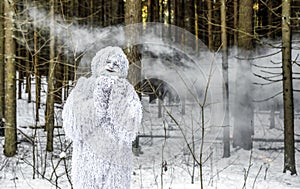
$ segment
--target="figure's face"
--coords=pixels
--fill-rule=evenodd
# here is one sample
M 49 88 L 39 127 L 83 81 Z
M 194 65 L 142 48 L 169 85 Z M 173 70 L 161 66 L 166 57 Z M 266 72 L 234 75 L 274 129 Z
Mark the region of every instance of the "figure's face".
M 127 66 L 128 68 L 127 64 L 128 64 L 126 59 L 123 55 L 119 54 L 113 54 L 106 59 L 104 67 L 104 75 L 109 75 L 113 76 L 126 77 L 127 75 Z
M 111 73 L 119 73 L 121 72 L 120 63 L 118 60 L 117 55 L 112 56 L 108 57 L 108 59 L 106 61 L 105 70 Z
M 117 47 L 107 47 L 105 48 L 100 50 L 93 59 L 92 61 L 91 70 L 92 68 L 92 73 L 96 76 L 104 75 L 107 76 L 116 76 L 125 78 L 127 77 L 128 67 L 128 61 L 125 54 L 124 53 L 121 48 Z

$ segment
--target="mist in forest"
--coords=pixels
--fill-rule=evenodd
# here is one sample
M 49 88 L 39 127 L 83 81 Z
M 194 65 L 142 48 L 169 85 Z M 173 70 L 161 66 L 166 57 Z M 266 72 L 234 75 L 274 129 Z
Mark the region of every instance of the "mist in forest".
M 141 71 L 143 79 L 157 78 L 165 82 L 175 90 L 176 95 L 189 101 L 202 104 L 205 91 L 208 84 L 208 99 L 206 103 L 211 105 L 211 124 L 221 126 L 224 118 L 222 91 L 224 84 L 222 77 L 222 60 L 220 52 L 214 53 L 209 51 L 205 44 L 199 40 L 192 34 L 175 26 L 170 26 L 159 23 L 151 23 L 147 24 L 143 23 L 129 26 L 112 26 L 105 28 L 90 28 L 87 26 L 80 26 L 75 22 L 67 23 L 61 16 L 55 15 L 55 26 L 49 26 L 49 14 L 44 10 L 32 6 L 29 10 L 29 16 L 39 29 L 47 30 L 51 27 L 55 28 L 55 35 L 66 51 L 71 57 L 75 54 L 82 54 L 78 68 L 78 75 L 86 75 L 90 70 L 90 63 L 97 51 L 106 46 L 119 46 L 126 49 L 128 43 L 126 36 L 126 30 L 130 27 L 137 31 L 143 31 L 136 37 L 136 41 L 130 44 L 138 46 L 142 56 L 142 69 Z M 230 110 L 239 113 L 239 110 L 234 110 L 237 98 L 243 98 L 243 96 L 236 94 L 246 91 L 246 87 L 252 86 L 251 94 L 251 98 L 243 99 L 243 102 L 248 101 L 252 103 L 254 110 L 269 110 L 274 103 L 277 111 L 282 110 L 282 86 L 281 53 L 279 48 L 263 47 L 258 46 L 251 53 L 250 60 L 239 60 L 238 49 L 234 48 L 229 49 L 229 96 Z M 251 70 L 241 66 L 240 61 L 248 61 L 251 65 Z M 236 81 L 247 78 L 248 82 L 238 87 L 236 85 Z M 299 105 L 299 93 L 294 92 L 295 103 Z M 184 45 L 175 37 L 185 35 Z M 294 61 L 300 52 L 299 50 L 293 50 L 293 59 Z M 299 89 L 299 80 L 294 80 L 294 88 Z M 269 43 L 280 46 L 280 41 L 269 41 Z M 299 66 L 293 64 L 294 72 L 300 71 Z M 237 72 L 242 72 L 242 74 L 237 74 Z
M 128 28 L 142 31 L 142 35 L 136 36 L 137 40 L 132 44 L 139 46 L 139 49 L 142 54 L 142 72 L 143 76 L 148 78 L 157 77 L 171 84 L 176 80 L 190 80 L 183 83 L 175 85 L 182 87 L 177 90 L 182 92 L 185 87 L 194 88 L 189 90 L 197 90 L 195 88 L 204 87 L 206 82 L 202 82 L 208 79 L 208 74 L 211 64 L 216 64 L 215 55 L 209 51 L 205 45 L 199 39 L 197 45 L 200 53 L 196 51 L 194 47 L 189 43 L 195 43 L 195 36 L 188 32 L 175 26 L 169 26 L 159 23 L 150 23 L 145 26 L 144 24 L 139 24 L 128 26 L 112 26 L 104 28 L 90 28 L 87 26 L 80 26 L 75 23 L 67 23 L 60 15 L 55 15 L 54 34 L 64 49 L 67 49 L 70 56 L 82 53 L 80 60 L 78 71 L 81 72 L 90 70 L 90 63 L 94 55 L 102 48 L 108 46 L 120 46 L 125 49 L 127 47 L 125 33 Z M 37 27 L 44 30 L 49 30 L 50 27 L 49 22 L 50 16 L 45 10 L 34 7 L 28 8 L 30 17 Z M 175 30 L 179 36 L 184 33 L 185 37 L 185 45 L 183 48 L 181 43 L 175 40 L 174 34 Z M 164 35 L 169 32 L 170 35 Z

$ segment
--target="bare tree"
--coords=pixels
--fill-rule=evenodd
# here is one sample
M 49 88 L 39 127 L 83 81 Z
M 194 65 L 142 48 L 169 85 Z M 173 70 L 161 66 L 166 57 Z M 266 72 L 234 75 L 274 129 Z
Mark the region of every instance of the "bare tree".
M 291 20 L 290 21 L 291 13 L 291 0 L 283 0 L 282 3 L 282 61 L 283 83 L 283 93 L 284 115 L 284 168 L 283 172 L 290 171 L 292 175 L 296 174 L 295 158 L 294 135 L 294 114 L 293 91 L 292 67 L 291 60 L 291 30 L 290 26 Z
M 6 94 L 5 99 L 5 118 L 6 122 L 5 129 L 5 139 L 4 154 L 9 157 L 15 156 L 17 149 L 17 135 L 16 112 L 16 74 L 15 51 L 15 46 L 14 33 L 15 29 L 14 25 L 15 9 L 15 1 L 9 0 L 4 0 L 5 27 L 5 57 L 6 61 L 5 88 L 6 89 L 5 94 Z

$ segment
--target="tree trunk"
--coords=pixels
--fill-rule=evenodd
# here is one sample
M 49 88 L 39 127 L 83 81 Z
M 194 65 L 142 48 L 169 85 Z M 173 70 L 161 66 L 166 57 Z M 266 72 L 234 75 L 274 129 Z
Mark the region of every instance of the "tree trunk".
M 138 50 L 137 46 L 133 46 L 133 44 L 136 44 L 136 40 L 138 40 L 140 34 L 138 28 L 139 27 L 132 27 L 132 24 L 136 24 L 141 22 L 142 17 L 141 16 L 141 6 L 142 0 L 126 0 L 125 9 L 125 21 L 126 29 L 127 45 L 125 52 L 129 61 L 128 79 L 131 84 L 137 89 L 139 90 L 140 86 L 138 84 L 141 80 L 141 69 L 140 54 Z M 135 148 L 139 149 L 139 143 L 138 136 L 133 144 Z
M 62 102 L 63 83 L 64 76 L 64 72 L 63 68 L 64 68 L 61 61 L 62 61 L 58 55 L 57 56 L 56 62 L 55 70 L 55 74 L 54 79 L 55 77 L 54 98 L 54 103 L 61 104 Z
M 234 109 L 234 123 L 233 142 L 233 146 L 236 147 L 238 146 L 246 150 L 250 150 L 252 147 L 252 140 L 253 116 L 252 97 L 251 93 L 252 89 L 252 83 L 250 78 L 252 74 L 251 69 L 251 63 L 249 59 L 251 53 L 252 45 L 252 28 L 253 0 L 241 0 L 239 8 L 239 27 L 238 44 L 239 50 L 238 55 L 240 59 L 238 65 L 236 79 L 236 89 Z
M 223 80 L 224 84 L 223 89 L 223 99 L 225 116 L 223 126 L 224 126 L 223 135 L 223 148 L 223 157 L 229 157 L 230 155 L 230 134 L 229 113 L 229 103 L 228 76 L 228 50 L 227 43 L 226 14 L 226 0 L 220 0 L 221 4 L 221 30 L 222 50 L 222 60 Z
M 27 98 L 27 102 L 30 103 L 31 103 L 31 70 L 32 72 L 29 58 L 29 50 L 26 50 L 26 58 L 25 62 L 26 61 L 25 65 L 26 69 L 26 93 L 28 94 Z
M 63 66 L 64 71 L 63 76 L 63 82 L 64 94 L 63 92 L 64 96 L 63 95 L 62 99 L 64 102 L 67 98 L 69 94 L 69 60 L 70 62 L 69 57 L 66 57 L 66 61 Z M 68 50 L 66 50 L 67 52 L 68 52 Z M 65 53 L 67 54 L 69 53 L 67 53 Z
M 118 24 L 119 19 L 118 19 L 120 15 L 118 15 L 119 11 L 119 2 L 117 1 L 111 1 L 111 14 L 110 12 L 111 16 L 111 25 L 115 25 Z
M 282 3 L 282 60 L 283 82 L 283 93 L 284 115 L 284 168 L 283 172 L 290 171 L 292 175 L 296 174 L 295 158 L 294 135 L 294 115 L 293 92 L 292 74 L 291 53 L 291 30 L 290 26 L 291 20 L 290 21 L 291 11 L 291 0 L 283 0 Z
M 194 25 L 195 17 L 195 12 L 196 10 L 194 8 L 194 0 L 186 0 L 186 1 L 185 7 L 186 5 L 185 14 L 186 15 L 185 20 L 187 20 L 186 25 L 186 29 L 193 34 L 195 34 L 195 23 Z
M 139 83 L 141 79 L 141 69 L 140 54 L 138 51 L 137 46 L 133 46 L 135 43 L 140 34 L 139 35 L 137 28 L 139 27 L 131 27 L 132 24 L 140 23 L 141 21 L 141 0 L 127 0 L 126 3 L 125 18 L 126 30 L 127 43 L 126 54 L 128 58 L 130 66 L 129 68 L 128 77 L 129 81 L 134 85 Z
M 54 25 L 54 10 L 55 0 L 50 0 L 50 17 L 51 15 L 50 22 L 50 58 L 48 76 L 48 90 L 47 95 L 46 116 L 46 121 L 47 139 L 47 145 L 46 150 L 52 153 L 53 149 L 53 141 L 54 121 L 54 92 L 55 74 L 54 76 L 55 70 L 55 63 L 56 65 L 55 58 L 55 46 Z
M 40 97 L 41 81 L 39 71 L 38 54 L 38 40 L 37 35 L 38 35 L 36 30 L 38 29 L 36 27 L 34 30 L 34 53 L 33 60 L 34 68 L 35 86 L 35 101 L 36 99 L 35 106 L 35 120 L 38 121 L 39 121 L 39 115 L 40 101 Z
M 89 3 L 89 21 L 88 26 L 89 24 L 90 29 L 92 29 L 94 25 L 94 4 L 93 0 L 90 0 Z
M 148 20 L 150 22 L 159 22 L 159 0 L 148 0 L 148 9 L 149 7 Z
M 213 50 L 213 39 L 212 24 L 212 0 L 208 0 L 207 3 L 208 12 L 207 17 L 208 27 L 207 31 L 208 29 L 208 46 L 209 50 Z
M 198 35 L 201 40 L 206 44 L 208 44 L 207 26 L 207 17 L 206 13 L 207 1 L 197 1 L 198 5 L 198 19 L 199 25 L 198 23 L 199 29 L 199 33 Z
M 37 22 L 36 18 L 34 18 L 33 27 L 34 32 L 33 35 L 34 50 L 33 57 L 32 56 L 34 70 L 35 84 L 35 101 L 36 99 L 35 106 L 35 119 L 38 123 L 39 119 L 39 115 L 40 101 L 40 97 L 41 81 L 39 71 L 39 63 L 38 59 L 39 53 L 39 46 L 38 33 L 36 23 Z M 36 5 L 36 1 L 34 1 L 34 5 Z
M 124 24 L 125 20 L 125 14 L 124 5 L 124 1 L 123 0 L 119 0 L 118 11 L 119 18 L 118 19 L 118 24 Z
M 195 49 L 197 52 L 199 47 L 198 46 L 199 34 L 198 29 L 199 29 L 198 25 L 199 21 L 198 16 L 198 1 L 196 1 L 198 0 L 194 1 L 194 16 L 195 18 L 194 23 L 194 27 L 196 39 L 195 42 Z
M 179 29 L 179 31 L 176 31 L 176 39 L 175 39 L 177 43 L 182 44 L 184 41 L 184 36 L 182 31 L 180 30 L 184 29 L 185 25 L 184 18 L 185 17 L 184 10 L 184 1 L 182 0 L 175 0 L 174 3 L 174 9 L 175 7 L 174 13 L 175 25 L 183 29 Z
M 104 0 L 103 1 L 102 6 L 103 4 L 103 14 L 104 18 L 103 16 L 104 21 L 103 24 L 104 24 L 103 26 L 105 27 L 109 25 L 110 24 L 109 11 L 108 4 L 109 2 Z
M 24 74 L 23 63 L 23 59 L 19 59 L 16 65 L 16 69 L 18 74 L 17 75 L 17 80 L 16 80 L 18 85 L 17 86 L 17 99 L 22 99 L 22 85 L 24 81 L 24 77 L 23 79 Z M 15 49 L 16 47 L 15 54 L 16 52 L 16 57 L 23 57 L 22 51 L 22 47 L 21 44 L 17 43 L 15 43 Z M 14 34 L 16 35 L 17 39 L 20 38 L 21 38 L 20 32 L 15 32 Z
M 187 0 L 185 3 L 185 16 L 184 20 L 187 22 L 185 22 L 185 26 L 184 28 L 193 34 L 195 34 L 195 14 L 196 10 L 194 8 L 194 0 Z M 190 47 L 194 50 L 195 50 L 195 39 L 188 37 L 186 38 L 185 39 L 185 45 L 186 45 Z
M 233 16 L 234 18 L 233 28 L 236 29 L 238 29 L 238 0 L 234 0 Z M 235 30 L 234 31 L 234 45 L 237 46 L 238 44 L 238 32 Z
M 4 13 L 4 1 L 1 1 L 0 4 L 0 119 L 4 118 L 5 102 L 5 97 L 4 99 L 5 93 L 5 70 L 4 53 Z
M 14 27 L 14 17 L 15 11 L 14 9 L 15 1 L 4 0 L 4 4 L 5 22 L 5 47 L 6 69 L 6 75 L 5 87 L 6 89 L 5 96 L 5 141 L 4 152 L 5 156 L 10 157 L 15 156 L 17 149 L 17 135 L 16 112 L 16 77 L 15 54 L 15 42 L 13 37 L 15 28 Z
M 168 18 L 167 23 L 170 24 L 171 24 L 172 20 L 171 11 L 172 13 L 171 0 L 167 0 L 167 6 L 168 14 Z
M 273 14 L 272 11 L 268 11 L 268 36 L 270 39 L 274 38 L 274 33 L 272 25 L 273 27 L 273 17 L 272 19 Z M 267 6 L 268 4 L 268 8 L 272 10 L 273 6 L 272 0 L 269 0 Z

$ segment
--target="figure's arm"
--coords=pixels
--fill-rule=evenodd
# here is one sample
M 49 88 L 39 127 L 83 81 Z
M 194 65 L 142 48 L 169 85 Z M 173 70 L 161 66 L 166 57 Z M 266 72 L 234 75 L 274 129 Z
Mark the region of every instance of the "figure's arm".
M 132 93 L 132 97 L 130 103 L 129 101 L 130 107 L 130 108 L 128 111 L 128 120 L 127 127 L 119 134 L 121 134 L 120 138 L 122 139 L 125 144 L 130 145 L 134 141 L 136 137 L 138 132 L 138 128 L 140 127 L 142 118 L 142 108 L 141 103 L 137 95 L 133 89 Z
M 92 104 L 90 99 L 92 95 L 91 94 L 91 90 L 94 89 L 92 80 L 88 79 L 84 77 L 80 77 L 76 85 L 73 89 L 68 97 L 68 98 L 64 106 L 62 114 L 63 121 L 63 125 L 65 132 L 66 136 L 72 140 L 82 140 L 83 136 L 83 132 L 87 132 L 89 129 L 88 123 L 92 114 L 90 110 L 90 104 Z
M 84 136 L 83 138 L 85 143 L 90 146 L 91 150 L 99 156 L 105 159 L 109 158 L 108 155 L 113 153 L 114 150 L 118 150 L 116 139 L 112 134 L 112 129 L 111 117 L 108 111 L 109 103 L 109 99 L 111 92 L 112 87 L 114 84 L 114 80 L 111 78 L 105 77 L 101 77 L 97 79 L 93 94 L 93 106 L 90 108 L 93 108 L 92 123 L 88 125 L 89 129 L 84 132 Z
M 110 123 L 110 119 L 111 119 L 110 115 L 107 113 L 109 104 L 109 98 L 111 93 L 112 87 L 114 83 L 114 80 L 108 77 L 100 77 L 99 79 L 98 77 L 96 84 L 93 94 L 93 100 L 95 111 L 95 117 L 97 124 L 95 127 L 102 127 L 105 125 Z
M 91 125 L 89 126 L 91 131 L 90 133 L 86 133 L 87 136 L 84 138 L 91 138 L 95 137 L 95 142 L 99 141 L 99 140 L 103 136 L 98 136 L 95 133 L 99 132 L 103 130 L 107 131 L 109 127 L 111 124 L 111 117 L 108 113 L 109 99 L 114 81 L 112 78 L 102 76 L 102 77 L 97 78 L 93 92 L 93 95 L 91 101 L 92 104 L 90 108 L 92 109 L 93 113 L 92 117 L 90 118 L 93 120 Z
M 115 127 L 115 131 L 117 140 L 122 144 L 129 146 L 135 138 L 139 127 L 141 123 L 142 113 L 141 104 L 139 98 L 131 84 L 124 79 L 120 81 L 115 85 L 113 86 L 112 91 L 109 111 L 111 112 L 112 118 L 112 122 Z

